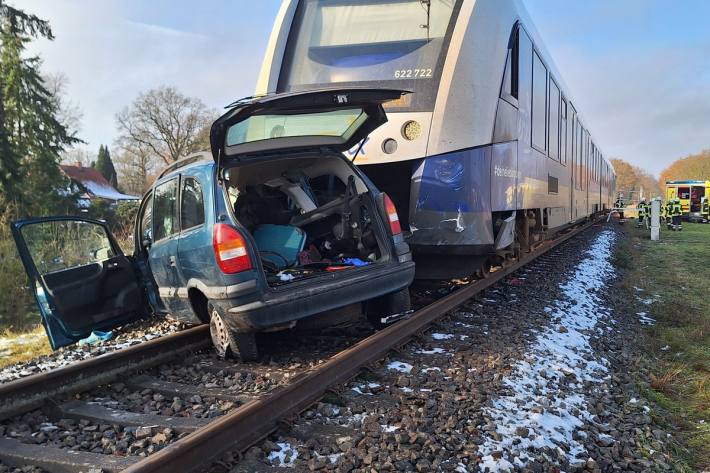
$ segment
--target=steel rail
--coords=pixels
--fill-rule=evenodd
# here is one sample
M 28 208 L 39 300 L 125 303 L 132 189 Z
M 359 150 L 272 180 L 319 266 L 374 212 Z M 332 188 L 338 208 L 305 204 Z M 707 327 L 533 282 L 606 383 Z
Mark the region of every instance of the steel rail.
M 554 239 L 545 241 L 531 253 L 525 255 L 512 264 L 492 273 L 487 277 L 472 283 L 417 311 L 408 318 L 384 329 L 335 355 L 326 362 L 296 378 L 289 385 L 273 390 L 263 398 L 252 401 L 127 468 L 123 473 L 165 473 L 202 471 L 208 465 L 230 450 L 244 451 L 273 431 L 280 421 L 300 412 L 321 398 L 330 387 L 347 382 L 359 373 L 362 368 L 383 358 L 391 350 L 403 345 L 438 319 L 478 293 L 502 280 L 552 249 L 590 227 L 596 221 L 591 221 Z
M 45 372 L 32 375 L 0 385 L 0 419 L 25 412 L 30 409 L 41 406 L 48 398 L 81 391 L 110 382 L 126 372 L 155 366 L 185 353 L 206 348 L 210 345 L 209 325 L 202 325 L 98 356 Z

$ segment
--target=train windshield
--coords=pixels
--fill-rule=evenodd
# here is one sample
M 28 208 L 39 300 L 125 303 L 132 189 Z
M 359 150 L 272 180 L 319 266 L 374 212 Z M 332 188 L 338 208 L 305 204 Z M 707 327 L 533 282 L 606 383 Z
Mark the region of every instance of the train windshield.
M 436 86 L 458 7 L 456 0 L 302 0 L 294 21 L 281 77 L 279 89 L 284 91 L 301 89 L 332 83 L 369 84 L 386 82 L 388 87 L 394 82 L 400 87 L 421 92 Z

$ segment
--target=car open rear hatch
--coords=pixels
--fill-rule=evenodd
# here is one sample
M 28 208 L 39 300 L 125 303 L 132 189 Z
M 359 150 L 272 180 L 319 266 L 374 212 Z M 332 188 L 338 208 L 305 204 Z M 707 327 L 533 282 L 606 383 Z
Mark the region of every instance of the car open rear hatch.
M 291 93 L 252 99 L 237 105 L 214 123 L 211 132 L 212 155 L 218 164 L 235 218 L 249 232 L 269 285 L 274 287 L 320 276 L 344 274 L 389 260 L 390 252 L 383 204 L 370 194 L 369 188 L 355 168 L 342 154 L 365 139 L 371 131 L 387 121 L 382 103 L 401 98 L 405 91 L 353 88 Z
M 239 102 L 212 125 L 210 136 L 213 157 L 221 166 L 247 159 L 251 156 L 281 150 L 292 152 L 307 149 L 330 149 L 336 152 L 346 151 L 365 139 L 372 131 L 388 121 L 382 104 L 402 97 L 407 91 L 391 89 L 349 88 L 345 89 L 330 89 L 269 95 Z

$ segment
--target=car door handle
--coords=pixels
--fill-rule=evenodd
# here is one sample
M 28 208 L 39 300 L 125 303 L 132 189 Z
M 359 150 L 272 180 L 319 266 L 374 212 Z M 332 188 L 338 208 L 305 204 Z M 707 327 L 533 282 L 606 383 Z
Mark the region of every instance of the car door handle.
M 176 260 L 175 256 L 170 256 L 169 259 L 169 263 L 171 267 L 175 267 L 176 265 Z

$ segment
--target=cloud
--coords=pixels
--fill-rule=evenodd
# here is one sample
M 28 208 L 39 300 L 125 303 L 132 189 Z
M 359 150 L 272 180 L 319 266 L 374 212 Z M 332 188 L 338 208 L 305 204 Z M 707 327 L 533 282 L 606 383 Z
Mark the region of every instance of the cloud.
M 209 106 L 218 109 L 234 100 L 253 92 L 261 61 L 277 6 L 276 1 L 264 2 L 258 15 L 243 19 L 249 23 L 240 26 L 239 5 L 227 5 L 210 2 L 178 2 L 163 5 L 159 2 L 144 3 L 131 0 L 106 0 L 99 2 L 78 1 L 22 0 L 21 8 L 49 20 L 56 38 L 53 42 L 39 40 L 31 43 L 30 52 L 42 56 L 43 70 L 48 73 L 64 72 L 68 79 L 67 94 L 84 111 L 80 135 L 92 149 L 98 149 L 99 144 L 111 144 L 116 136 L 115 115 L 136 98 L 139 93 L 163 85 L 173 85 L 185 94 L 199 98 Z M 221 10 L 222 15 L 215 16 L 215 10 Z
M 656 175 L 674 160 L 710 146 L 710 123 L 707 119 L 710 114 L 710 84 L 704 77 L 708 44 L 694 48 L 680 47 L 659 48 L 643 52 L 636 51 L 632 54 L 621 46 L 618 51 L 596 56 L 584 53 L 575 47 L 559 48 L 553 52 L 570 86 L 589 128 L 608 157 L 620 157 L 644 168 Z

